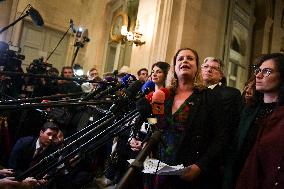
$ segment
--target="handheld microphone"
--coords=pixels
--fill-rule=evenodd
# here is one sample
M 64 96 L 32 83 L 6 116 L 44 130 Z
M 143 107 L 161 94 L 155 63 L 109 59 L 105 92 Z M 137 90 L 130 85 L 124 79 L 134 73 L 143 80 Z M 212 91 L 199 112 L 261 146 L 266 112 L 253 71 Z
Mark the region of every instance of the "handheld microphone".
M 164 88 L 162 89 L 164 90 L 160 89 L 158 90 L 153 93 L 151 107 L 152 105 L 152 113 L 155 115 L 163 115 L 164 113 L 164 104 L 165 100 L 169 97 L 169 93 L 168 89 Z M 167 95 L 168 93 L 168 97 Z
M 36 26 L 43 26 L 44 24 L 43 18 L 42 17 L 38 11 L 32 7 L 30 7 L 29 12 L 29 14 L 33 22 Z
M 148 81 L 142 86 L 141 90 L 143 95 L 144 94 L 145 95 L 152 91 L 154 91 L 155 87 L 155 83 L 152 81 Z

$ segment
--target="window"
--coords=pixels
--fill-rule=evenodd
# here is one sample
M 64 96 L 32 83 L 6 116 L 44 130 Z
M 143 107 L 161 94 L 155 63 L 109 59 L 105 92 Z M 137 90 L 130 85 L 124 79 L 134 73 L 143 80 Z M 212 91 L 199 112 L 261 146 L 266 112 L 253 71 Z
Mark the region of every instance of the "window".
M 231 62 L 229 62 L 229 70 L 228 77 L 229 75 L 228 80 L 228 85 L 232 87 L 237 87 L 237 81 L 238 73 L 239 65 L 235 63 Z
M 235 51 L 240 53 L 240 47 L 239 43 L 234 35 L 231 45 L 231 49 L 233 49 Z

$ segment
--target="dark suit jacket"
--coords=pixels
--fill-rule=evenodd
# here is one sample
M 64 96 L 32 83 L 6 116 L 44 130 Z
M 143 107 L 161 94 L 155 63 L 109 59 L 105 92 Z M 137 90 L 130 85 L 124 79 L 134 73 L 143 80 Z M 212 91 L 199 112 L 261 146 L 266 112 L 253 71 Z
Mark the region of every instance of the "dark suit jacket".
M 240 119 L 241 110 L 242 106 L 242 99 L 241 94 L 239 90 L 235 88 L 222 85 L 216 85 L 213 90 L 216 94 L 220 96 L 221 100 L 222 105 L 223 104 L 225 120 L 225 124 L 227 131 L 228 136 L 226 138 L 228 142 L 229 139 L 228 145 L 232 144 L 231 143 L 231 140 L 235 137 L 238 127 Z
M 16 174 L 17 175 L 25 171 L 30 167 L 32 162 L 37 162 L 41 159 L 46 156 L 51 152 L 49 148 L 45 149 L 42 153 L 33 158 L 35 151 L 37 138 L 29 136 L 25 137 L 23 137 L 18 140 L 14 146 L 11 153 L 9 161 L 9 167 L 15 170 Z

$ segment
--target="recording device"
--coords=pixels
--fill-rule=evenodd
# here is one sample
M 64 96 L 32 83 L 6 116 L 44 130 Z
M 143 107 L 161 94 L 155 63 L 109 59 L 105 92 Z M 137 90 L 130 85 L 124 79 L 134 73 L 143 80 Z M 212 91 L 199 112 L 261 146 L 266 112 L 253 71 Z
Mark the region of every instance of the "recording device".
M 38 59 L 34 59 L 32 63 L 31 63 L 27 69 L 28 74 L 29 73 L 36 74 L 47 74 L 48 72 L 48 68 L 49 70 L 52 66 L 52 64 L 46 63 L 43 61 L 43 57 L 42 57 Z
M 25 58 L 25 56 L 21 54 L 20 55 L 20 50 L 18 51 L 10 50 L 8 44 L 2 41 L 0 41 L 0 67 L 1 71 L 17 71 L 21 70 L 22 59 L 23 61 Z

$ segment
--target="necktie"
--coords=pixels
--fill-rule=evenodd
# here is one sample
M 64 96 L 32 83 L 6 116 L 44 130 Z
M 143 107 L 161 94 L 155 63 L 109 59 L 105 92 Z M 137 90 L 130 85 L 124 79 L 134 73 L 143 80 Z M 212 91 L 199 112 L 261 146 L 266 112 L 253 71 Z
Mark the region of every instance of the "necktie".
M 38 147 L 40 148 L 36 149 L 35 154 L 34 152 L 33 158 L 37 157 L 38 155 L 42 153 L 43 149 L 42 147 Z

